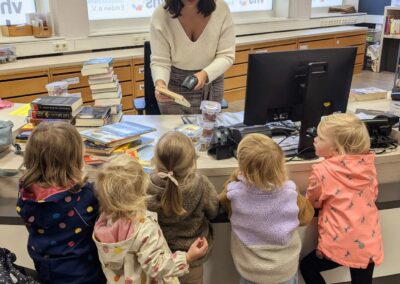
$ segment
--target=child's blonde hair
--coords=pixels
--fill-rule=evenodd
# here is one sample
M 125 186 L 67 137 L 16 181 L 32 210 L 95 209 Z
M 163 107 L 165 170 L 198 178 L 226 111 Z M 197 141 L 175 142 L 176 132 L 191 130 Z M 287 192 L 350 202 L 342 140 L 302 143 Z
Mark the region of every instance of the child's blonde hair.
M 75 127 L 67 123 L 42 123 L 34 128 L 26 146 L 24 157 L 24 163 L 26 170 L 21 179 L 21 186 L 27 187 L 33 184 L 38 184 L 45 187 L 55 186 L 60 187 L 66 187 L 77 184 L 83 185 L 85 178 L 83 171 L 83 144 L 82 139 Z
M 185 213 L 183 206 L 183 198 L 181 190 L 179 188 L 179 184 L 184 184 L 192 178 L 196 169 L 196 153 L 192 141 L 185 135 L 179 132 L 172 131 L 163 135 L 159 140 L 155 148 L 153 161 L 156 171 L 161 178 L 166 178 L 166 187 L 161 198 L 161 207 L 163 211 L 167 216 L 176 215 L 180 216 Z
M 333 142 L 336 145 L 338 154 L 342 155 L 345 154 L 362 154 L 367 153 L 370 149 L 370 137 L 367 129 L 364 123 L 355 115 L 346 113 L 337 113 L 324 117 L 318 125 L 318 135 L 327 135 Z
M 281 148 L 270 138 L 264 135 L 255 133 L 247 135 L 244 138 L 239 144 L 237 151 L 237 157 L 239 164 L 239 170 L 249 184 L 255 186 L 261 190 L 268 191 L 274 188 L 281 187 L 288 178 L 285 163 L 285 157 Z
M 148 178 L 138 160 L 127 155 L 123 154 L 118 156 L 106 164 L 98 174 L 95 186 L 97 193 L 100 206 L 100 211 L 114 220 L 122 218 L 134 219 L 142 217 L 146 209 L 146 193 L 148 182 Z

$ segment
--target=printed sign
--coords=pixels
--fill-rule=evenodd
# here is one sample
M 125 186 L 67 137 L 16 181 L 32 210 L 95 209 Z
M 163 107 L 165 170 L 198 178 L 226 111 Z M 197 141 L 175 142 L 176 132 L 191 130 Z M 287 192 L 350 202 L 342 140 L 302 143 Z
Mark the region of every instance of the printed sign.
M 312 0 L 312 8 L 322 7 L 326 7 L 338 5 L 343 5 L 343 0 Z
M 138 18 L 150 17 L 157 6 L 165 2 L 162 0 L 87 0 L 89 20 L 104 20 L 115 19 Z M 272 0 L 226 0 L 226 1 L 230 8 L 231 12 L 267 11 L 268 10 L 272 10 Z
M 25 13 L 32 13 L 36 12 L 35 1 L 33 0 L 0 0 L 0 25 L 5 25 L 9 24 L 14 25 L 22 24 L 26 23 L 26 18 Z

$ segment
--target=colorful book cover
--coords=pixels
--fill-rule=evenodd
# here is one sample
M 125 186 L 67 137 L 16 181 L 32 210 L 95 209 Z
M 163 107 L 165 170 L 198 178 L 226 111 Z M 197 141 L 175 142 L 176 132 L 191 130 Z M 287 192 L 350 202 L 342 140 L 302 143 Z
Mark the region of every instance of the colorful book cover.
M 104 126 L 98 128 L 85 130 L 80 132 L 81 136 L 86 139 L 95 142 L 108 146 L 124 144 L 130 140 L 135 140 L 136 137 L 150 132 L 157 131 L 154 128 L 139 124 L 127 121 L 120 122 Z

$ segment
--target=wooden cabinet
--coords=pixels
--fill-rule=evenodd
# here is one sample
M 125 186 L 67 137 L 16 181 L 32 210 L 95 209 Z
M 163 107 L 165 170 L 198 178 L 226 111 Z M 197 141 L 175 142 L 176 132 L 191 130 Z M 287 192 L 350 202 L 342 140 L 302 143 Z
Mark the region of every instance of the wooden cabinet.
M 32 95 L 35 97 L 48 93 L 44 86 L 49 82 L 47 70 L 38 70 L 38 71 L 13 74 L 0 75 L 0 98 L 9 100 L 15 102 L 19 102 L 28 103 L 31 101 Z
M 357 47 L 357 55 L 354 70 L 355 74 L 361 72 L 363 64 L 365 50 L 366 30 L 360 30 L 353 32 L 341 32 L 315 36 L 308 32 L 306 37 L 302 35 L 290 39 L 284 40 L 275 39 L 257 43 L 240 45 L 236 46 L 235 63 L 225 73 L 224 87 L 225 99 L 230 102 L 237 100 L 244 99 L 245 95 L 248 65 L 247 64 L 249 54 L 260 52 L 269 52 L 288 51 L 302 49 L 322 48 L 352 46 Z M 4 74 L 0 76 L 0 98 L 5 98 L 15 102 L 28 103 L 38 96 L 47 94 L 45 87 L 47 83 L 56 81 L 65 80 L 70 83 L 69 88 L 69 93 L 81 93 L 84 103 L 89 104 L 93 103 L 87 77 L 80 74 L 82 64 L 72 64 L 69 66 L 52 67 L 43 70 L 41 69 L 29 72 Z M 121 84 L 123 96 L 122 101 L 124 111 L 133 112 L 133 99 L 144 96 L 144 62 L 143 58 L 130 58 L 122 60 L 116 60 L 113 65 L 115 74 L 116 74 Z

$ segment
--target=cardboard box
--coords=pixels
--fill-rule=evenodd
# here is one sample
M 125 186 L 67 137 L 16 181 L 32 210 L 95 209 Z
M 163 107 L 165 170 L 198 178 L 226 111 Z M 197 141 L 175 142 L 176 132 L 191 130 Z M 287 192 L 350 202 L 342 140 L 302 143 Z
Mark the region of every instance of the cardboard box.
M 8 26 L 1 26 L 1 32 L 3 36 L 13 37 L 16 36 L 30 36 L 33 34 L 31 25 L 10 25 Z
M 52 28 L 50 27 L 42 27 L 34 26 L 32 27 L 33 31 L 33 36 L 39 38 L 44 38 L 51 37 L 52 35 Z

